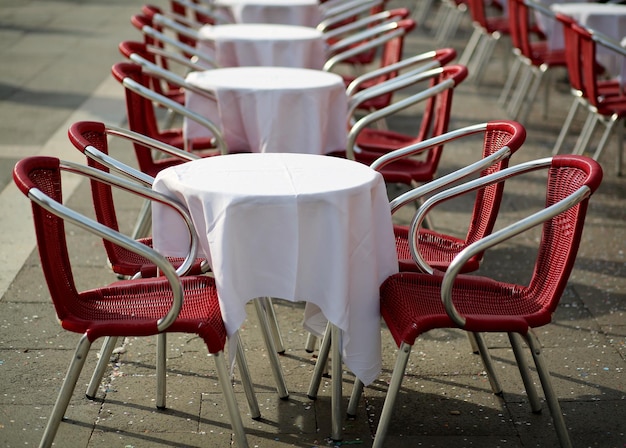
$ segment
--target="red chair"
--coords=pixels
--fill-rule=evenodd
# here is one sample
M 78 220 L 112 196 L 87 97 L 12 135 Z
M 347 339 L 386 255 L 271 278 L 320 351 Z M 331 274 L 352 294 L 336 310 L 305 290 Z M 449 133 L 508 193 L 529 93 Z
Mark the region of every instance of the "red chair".
M 367 115 L 356 122 L 351 128 L 349 132 L 346 156 L 369 165 L 385 154 L 397 149 L 419 143 L 446 133 L 449 125 L 454 89 L 468 76 L 466 67 L 459 65 L 449 65 L 417 74 L 413 79 L 400 80 L 396 83 L 389 83 L 388 87 L 393 90 L 402 87 L 402 83 L 428 82 L 428 88 L 385 108 Z M 428 150 L 422 159 L 404 158 L 384 166 L 381 171 L 387 183 L 396 183 L 414 187 L 422 183 L 429 182 L 435 178 L 443 148 L 441 144 Z M 382 117 L 390 115 L 415 104 L 421 104 L 422 108 L 417 133 L 412 135 L 386 130 L 376 129 L 368 126 Z M 374 89 L 374 95 L 379 92 Z M 359 101 L 358 97 L 353 101 Z
M 487 10 L 487 3 L 483 0 L 468 0 L 467 5 L 472 19 L 474 30 L 460 58 L 459 63 L 467 66 L 471 77 L 474 83 L 478 85 L 481 81 L 486 67 L 493 53 L 496 44 L 503 35 L 509 35 L 510 31 L 509 22 L 507 17 L 500 13 L 496 15 L 488 15 Z
M 508 6 L 509 22 L 513 51 L 516 56 L 515 65 L 510 71 L 499 99 L 499 104 L 506 107 L 507 112 L 512 119 L 518 119 L 524 123 L 531 109 L 544 77 L 547 77 L 543 99 L 543 115 L 547 116 L 549 93 L 549 76 L 553 68 L 566 66 L 565 50 L 550 50 L 545 36 L 538 34 L 538 28 L 533 24 L 534 10 L 529 7 L 525 0 L 508 0 Z M 506 103 L 517 77 L 518 83 L 507 105 Z
M 215 25 L 223 22 L 223 18 L 219 17 L 208 9 L 202 3 L 197 0 L 170 0 L 170 8 L 172 13 L 191 19 L 192 19 L 201 24 Z
M 153 11 L 151 15 L 143 14 L 136 14 L 131 17 L 131 24 L 140 31 L 144 38 L 146 44 L 178 52 L 187 59 L 194 59 L 200 65 L 206 68 L 213 68 L 217 66 L 216 62 L 205 53 L 196 50 L 195 45 L 198 38 L 198 31 Z M 165 31 L 174 31 L 175 37 Z M 165 65 L 163 68 L 168 69 Z
M 431 147 L 460 139 L 469 140 L 466 144 L 473 144 L 472 137 L 483 133 L 482 158 L 469 165 L 408 192 L 389 202 L 393 214 L 406 204 L 418 202 L 431 194 L 478 173 L 483 177 L 508 167 L 509 159 L 523 144 L 526 134 L 525 129 L 518 123 L 510 121 L 493 121 L 453 131 L 418 144 L 399 149 L 380 158 L 371 165 L 372 169 L 379 170 L 388 163 L 426 151 Z M 473 243 L 490 234 L 495 224 L 500 205 L 504 185 L 500 183 L 489 186 L 477 193 L 465 240 L 430 229 L 421 228 L 413 233 L 408 225 L 393 225 L 399 262 L 400 272 L 425 272 L 433 275 L 434 270 L 445 271 L 456 255 Z M 322 367 L 326 362 L 330 348 L 330 332 L 327 332 L 321 344 L 317 363 L 307 396 L 312 399 L 316 399 L 321 379 Z M 482 257 L 482 252 L 467 261 L 463 268 L 463 273 L 478 270 Z M 494 369 L 488 372 L 495 392 L 501 391 Z M 414 256 L 411 252 L 411 237 L 418 238 L 419 256 Z M 315 341 L 310 337 L 307 343 L 307 351 L 312 352 Z M 348 408 L 348 415 L 356 415 L 356 408 Z M 350 404 L 356 406 L 356 400 Z
M 154 71 L 160 75 L 151 77 L 151 88 L 156 92 L 182 105 L 185 105 L 185 91 L 188 87 L 185 80 L 180 74 L 184 74 L 194 71 L 205 70 L 205 67 L 182 54 L 169 51 L 159 46 L 133 41 L 124 41 L 119 44 L 118 48 L 125 57 L 132 61 L 143 65 L 146 69 L 159 67 Z M 169 108 L 163 122 L 162 128 L 171 128 L 176 114 Z
M 459 139 L 468 140 L 467 145 L 472 144 L 471 136 L 483 134 L 481 159 L 475 163 L 449 175 L 438 178 L 424 185 L 406 193 L 391 201 L 392 214 L 407 204 L 423 199 L 433 192 L 478 172 L 482 177 L 507 168 L 512 155 L 523 146 L 527 133 L 521 124 L 511 121 L 491 121 L 485 123 L 456 130 L 426 141 L 401 149 L 382 157 L 371 165 L 373 169 L 379 170 L 389 163 Z M 494 227 L 500 206 L 504 184 L 500 183 L 488 187 L 478 192 L 475 199 L 472 213 L 464 238 L 443 233 L 431 228 L 421 228 L 414 235 L 418 237 L 417 247 L 420 253 L 421 264 L 417 264 L 411 253 L 410 245 L 410 226 L 395 224 L 394 231 L 400 271 L 426 272 L 430 273 L 434 270 L 445 271 L 454 258 L 468 246 L 490 234 Z M 481 252 L 464 264 L 462 273 L 477 271 L 483 256 Z
M 215 359 L 217 372 L 233 429 L 238 446 L 248 447 L 244 429 L 227 368 L 222 356 L 226 338 L 226 331 L 222 319 L 214 280 L 207 276 L 195 276 L 179 277 L 171 264 L 164 258 L 148 247 L 76 212 L 62 204 L 62 171 L 79 174 L 111 184 L 144 197 L 167 202 L 186 218 L 186 212 L 175 203 L 156 195 L 152 190 L 96 170 L 50 157 L 32 157 L 18 161 L 12 174 L 15 184 L 32 202 L 33 217 L 42 267 L 59 322 L 66 331 L 82 334 L 40 443 L 40 447 L 50 447 L 72 396 L 92 343 L 102 337 L 159 335 L 163 339 L 168 331 L 195 334 L 202 338 Z M 158 266 L 163 276 L 156 278 L 119 281 L 107 286 L 79 291 L 75 285 L 66 237 L 65 222 L 77 225 L 100 238 L 104 238 L 132 250 L 149 259 Z M 165 372 L 162 368 L 157 377 L 157 406 L 165 407 Z M 190 248 L 189 257 L 195 257 L 195 243 Z M 188 219 L 193 242 L 193 227 Z
M 544 362 L 540 344 L 532 330 L 550 323 L 573 267 L 581 238 L 588 201 L 601 182 L 602 169 L 594 160 L 579 156 L 557 156 L 518 165 L 435 195 L 419 211 L 413 229 L 419 228 L 419 223 L 432 207 L 445 200 L 505 179 L 540 169 L 547 170 L 546 199 L 545 208 L 474 243 L 456 257 L 444 274 L 399 273 L 388 278 L 381 287 L 381 314 L 399 349 L 395 365 L 373 445 L 378 448 L 383 446 L 385 437 L 389 429 L 394 406 L 412 347 L 419 335 L 436 328 L 460 328 L 478 334 L 485 332 L 507 332 L 534 412 L 540 410 L 540 403 L 529 372 L 518 335 L 524 338 L 531 351 L 562 448 L 572 446 L 557 397 L 551 385 L 549 372 Z M 509 283 L 484 276 L 458 275 L 469 259 L 502 242 L 542 224 L 542 234 L 532 275 L 528 284 Z M 481 348 L 485 363 L 489 362 L 487 351 Z M 414 247 L 415 252 L 419 253 L 419 247 Z
M 323 68 L 327 71 L 332 71 L 336 65 L 371 49 L 382 48 L 379 60 L 379 68 L 387 67 L 402 60 L 404 45 L 404 37 L 417 26 L 412 19 L 402 19 L 396 21 L 385 23 L 343 39 L 330 47 L 329 56 Z M 367 112 L 380 109 L 390 104 L 393 96 L 389 94 L 375 97 L 359 105 L 359 110 Z M 363 89 L 375 85 L 397 76 L 397 71 L 392 71 L 370 80 L 359 87 Z M 342 75 L 347 88 L 355 80 L 355 76 Z M 408 14 L 408 10 L 401 10 L 402 14 Z
M 140 65 L 129 62 L 116 63 L 112 68 L 112 75 L 124 86 L 125 92 L 127 117 L 130 130 L 137 133 L 180 149 L 201 150 L 209 150 L 208 155 L 226 154 L 227 149 L 219 128 L 207 119 L 192 112 L 180 104 L 160 94 L 152 89 L 155 82 L 155 74 L 144 71 Z M 155 108 L 155 103 L 160 104 L 182 115 L 201 123 L 213 133 L 213 138 L 187 142 L 183 135 L 183 128 L 160 129 Z M 177 159 L 155 157 L 140 146 L 135 145 L 135 151 L 139 168 L 143 172 L 153 177 L 162 169 L 181 162 Z
M 198 159 L 196 155 L 179 150 L 173 147 L 166 148 L 163 144 L 127 130 L 106 125 L 100 122 L 83 121 L 74 123 L 68 128 L 68 137 L 71 143 L 80 151 L 87 156 L 88 165 L 102 171 L 109 172 L 109 168 L 96 160 L 92 155 L 109 155 L 109 138 L 115 137 L 129 142 L 145 151 L 157 151 L 178 159 L 180 163 Z M 115 274 L 125 277 L 139 277 L 148 278 L 157 276 L 157 267 L 147 259 L 124 247 L 117 245 L 110 241 L 103 240 L 111 268 Z M 102 182 L 92 181 L 91 185 L 93 202 L 96 218 L 99 222 L 114 230 L 119 231 L 117 215 L 112 187 Z M 206 272 L 209 268 L 204 259 L 198 258 L 189 269 L 185 269 L 186 273 L 197 275 Z M 152 248 L 152 237 L 139 238 L 140 242 Z M 184 259 L 169 259 L 176 268 L 181 265 Z M 147 187 L 151 186 L 153 180 L 151 177 L 144 182 Z M 128 167 L 124 167 L 124 174 L 127 174 Z
M 587 108 L 587 118 L 572 152 L 579 155 L 587 151 L 598 122 L 604 125 L 605 129 L 593 153 L 593 159 L 598 161 L 616 123 L 623 120 L 626 115 L 626 97 L 619 82 L 614 79 L 602 80 L 606 70 L 597 62 L 596 55 L 597 44 L 605 46 L 623 57 L 626 57 L 626 51 L 619 45 L 605 40 L 579 25 L 571 18 L 557 13 L 557 18 L 563 25 L 567 59 L 568 72 L 574 100 L 553 149 L 553 154 L 558 154 L 566 137 L 570 133 L 571 125 L 579 106 Z M 623 157 L 623 126 L 617 125 L 618 141 L 616 171 L 620 176 Z
M 358 7 L 351 7 L 349 10 L 333 14 L 325 18 L 316 28 L 325 33 L 328 45 L 332 45 L 340 41 L 340 36 L 344 36 L 348 32 L 353 32 L 356 30 L 370 28 L 394 18 L 395 15 L 399 18 L 407 18 L 408 14 L 404 12 L 399 16 L 396 14 L 401 10 L 385 10 L 387 0 L 380 0 L 373 2 L 367 2 Z M 364 67 L 374 62 L 377 54 L 377 50 L 373 48 L 360 53 L 341 62 L 350 65 L 354 68 L 356 72 L 362 72 Z

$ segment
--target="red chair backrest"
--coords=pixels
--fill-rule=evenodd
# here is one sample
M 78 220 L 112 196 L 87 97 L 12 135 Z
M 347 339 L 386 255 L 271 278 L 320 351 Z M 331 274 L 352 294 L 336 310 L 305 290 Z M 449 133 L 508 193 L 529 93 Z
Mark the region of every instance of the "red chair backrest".
M 568 280 L 575 261 L 582 234 L 589 197 L 558 216 L 548 221 L 543 225 L 541 241 L 533 275 L 528 288 L 529 292 L 540 291 L 534 302 L 542 304 L 550 313 L 555 311 Z M 590 195 L 598 188 L 602 179 L 602 170 L 599 164 L 592 159 L 584 156 L 566 155 L 554 156 L 548 175 L 546 202 L 547 207 L 565 198 L 580 188 L 585 186 L 589 188 Z
M 92 146 L 105 154 L 109 154 L 108 141 L 104 123 L 98 122 L 83 121 L 73 123 L 68 130 L 68 137 L 71 143 L 80 151 L 84 153 L 85 148 Z M 92 198 L 97 221 L 114 230 L 119 230 L 116 210 L 112 188 L 105 183 L 92 180 L 91 184 Z M 131 276 L 139 272 L 144 265 L 149 264 L 148 260 L 110 241 L 103 239 L 104 246 L 113 271 L 120 275 Z M 88 166 L 107 172 L 108 168 L 88 157 Z M 151 239 L 144 239 L 146 244 L 151 245 Z
M 518 49 L 523 56 L 532 59 L 533 51 L 532 53 L 530 34 L 530 12 L 528 7 L 523 0 L 508 0 L 508 12 L 510 35 L 513 47 Z
M 74 314 L 70 311 L 74 308 L 80 308 L 76 286 L 74 280 L 67 246 L 64 220 L 32 201 L 31 202 L 38 249 L 44 275 L 49 288 L 57 316 L 61 322 L 68 316 Z M 58 158 L 41 156 L 20 160 L 15 166 L 13 173 L 14 183 L 26 196 L 31 188 L 36 188 L 57 202 L 63 203 L 63 197 L 61 183 L 61 172 Z
M 156 115 L 155 107 L 152 101 L 134 92 L 125 87 L 126 106 L 129 128 L 133 131 L 160 141 L 165 141 L 159 127 Z M 112 75 L 122 84 L 124 79 L 128 78 L 149 89 L 153 83 L 153 78 L 149 75 L 143 72 L 141 66 L 137 64 L 129 62 L 121 62 L 115 64 L 112 68 Z M 136 147 L 135 150 L 139 169 L 143 172 L 154 177 L 164 166 L 160 161 L 152 157 L 149 151 L 146 151 Z M 180 141 L 177 145 L 172 139 L 165 142 L 171 144 L 182 149 L 182 130 L 180 130 Z
M 446 89 L 427 100 L 425 109 L 421 119 L 420 129 L 415 141 L 422 141 L 444 134 L 448 131 L 451 113 L 454 88 L 460 84 L 467 77 L 468 73 L 467 68 L 461 65 L 450 65 L 442 68 L 442 72 L 438 76 L 431 79 L 429 88 L 450 79 L 453 81 L 453 87 Z M 425 162 L 429 169 L 429 176 L 431 179 L 435 177 L 444 146 L 440 145 L 428 151 Z
M 585 88 L 583 81 L 583 65 L 581 51 L 581 41 L 578 35 L 572 27 L 576 23 L 574 19 L 560 13 L 556 13 L 556 19 L 563 25 L 563 33 L 565 48 L 566 62 L 570 86 L 581 94 L 586 97 Z
M 384 67 L 398 62 L 403 59 L 405 36 L 416 27 L 416 22 L 412 19 L 402 19 L 397 24 L 399 29 L 403 30 L 402 34 L 384 43 L 380 59 L 380 68 Z M 378 109 L 388 105 L 392 102 L 393 93 L 388 93 L 376 97 L 369 101 L 364 102 L 359 108 L 366 109 Z M 371 86 L 393 78 L 399 74 L 396 70 L 368 81 L 364 87 Z
M 476 194 L 472 215 L 465 242 L 469 245 L 491 233 L 495 225 L 501 203 L 505 183 L 498 183 L 479 190 Z M 509 146 L 512 154 L 521 148 L 526 138 L 526 129 L 517 122 L 505 120 L 506 121 L 489 121 L 484 137 L 482 157 L 486 158 L 504 146 Z M 481 177 L 507 168 L 511 157 L 506 157 L 480 173 Z M 477 256 L 482 257 L 482 253 Z
M 572 23 L 571 28 L 572 32 L 577 36 L 583 85 L 583 96 L 588 100 L 590 104 L 597 107 L 599 104 L 598 79 L 600 75 L 600 66 L 596 60 L 596 43 L 590 31 L 576 23 Z

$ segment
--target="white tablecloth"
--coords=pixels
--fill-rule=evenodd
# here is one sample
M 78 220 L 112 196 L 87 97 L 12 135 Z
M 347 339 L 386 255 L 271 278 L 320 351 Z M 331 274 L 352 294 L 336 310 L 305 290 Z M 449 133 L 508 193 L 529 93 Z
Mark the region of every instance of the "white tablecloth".
M 396 272 L 398 267 L 390 210 L 382 176 L 365 165 L 342 158 L 303 154 L 255 154 L 249 153 L 206 158 L 163 170 L 158 174 L 153 186 L 155 190 L 177 198 L 187 206 L 200 238 L 202 249 L 210 263 L 215 277 L 223 316 L 228 334 L 232 335 L 246 318 L 245 305 L 251 299 L 266 296 L 306 302 L 305 327 L 316 332 L 323 330 L 306 324 L 321 323 L 321 314 L 343 331 L 343 359 L 352 372 L 366 384 L 374 380 L 381 369 L 379 299 L 379 285 L 390 275 Z M 153 235 L 155 248 L 165 255 L 180 256 L 187 246 L 187 233 L 178 216 L 169 209 L 155 204 L 153 208 Z
M 230 151 L 311 153 L 322 154 L 345 149 L 347 138 L 347 99 L 344 82 L 339 75 L 317 70 L 281 67 L 235 67 L 189 73 L 187 80 L 192 84 L 217 95 L 217 102 L 207 101 L 206 97 L 190 92 L 186 93 L 186 106 L 215 122 L 221 128 Z M 205 129 L 194 122 L 186 120 L 183 127 L 187 139 L 209 135 Z
M 626 34 L 626 5 L 601 3 L 556 3 L 551 5 L 551 9 L 556 13 L 558 12 L 571 17 L 584 27 L 601 32 L 619 42 Z M 546 29 L 549 40 L 549 44 L 552 49 L 564 48 L 564 43 L 562 25 L 559 23 L 553 24 L 553 28 Z
M 198 50 L 203 52 L 213 57 L 221 67 L 258 66 L 277 66 L 307 68 L 321 70 L 326 59 L 327 45 L 322 32 L 310 27 L 287 25 L 253 24 L 237 24 L 231 25 L 203 26 L 199 31 Z
M 619 43 L 626 34 L 626 5 L 599 3 L 556 3 L 550 6 L 555 13 L 560 13 L 572 17 L 582 26 L 589 29 L 599 31 Z M 596 57 L 598 62 L 606 68 L 608 73 L 616 77 L 622 75 L 623 57 L 597 44 Z M 549 46 L 554 49 L 564 48 L 563 28 L 561 23 L 552 21 L 551 26 L 546 32 Z
M 258 23 L 281 24 L 296 25 L 312 27 L 316 27 L 322 18 L 322 14 L 318 0 L 214 0 L 213 4 L 215 8 L 224 13 L 232 23 Z

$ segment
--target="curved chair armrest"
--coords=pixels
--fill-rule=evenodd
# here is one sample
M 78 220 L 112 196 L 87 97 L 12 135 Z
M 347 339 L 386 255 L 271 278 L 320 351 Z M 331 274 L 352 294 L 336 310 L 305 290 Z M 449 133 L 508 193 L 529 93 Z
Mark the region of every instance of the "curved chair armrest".
M 132 53 L 129 57 L 130 60 L 142 66 L 143 70 L 148 73 L 159 78 L 186 90 L 191 91 L 204 97 L 212 101 L 217 101 L 215 94 L 206 90 L 197 87 L 187 82 L 185 78 L 150 61 L 136 53 Z M 199 67 L 195 66 L 197 70 Z M 205 70 L 201 68 L 200 70 Z
M 524 0 L 524 4 L 533 9 L 539 12 L 543 15 L 547 17 L 555 18 L 555 12 L 548 7 L 538 1 L 532 0 Z
M 161 32 L 157 31 L 152 27 L 145 24 L 142 28 L 142 32 L 146 35 L 158 41 L 168 44 L 186 54 L 190 54 L 195 58 L 203 63 L 207 64 L 212 67 L 217 67 L 218 65 L 214 59 L 203 53 L 197 51 L 197 49 Z
M 138 143 L 148 151 L 158 151 L 173 157 L 176 157 L 184 161 L 192 161 L 202 158 L 194 153 L 187 152 L 141 134 L 122 128 L 110 125 L 105 125 L 105 130 L 106 134 L 122 138 L 133 143 Z M 81 149 L 86 156 L 96 161 L 110 169 L 143 184 L 145 187 L 151 187 L 154 178 L 122 162 L 99 150 L 93 146 L 89 145 Z
M 450 317 L 459 327 L 464 328 L 467 320 L 460 314 L 454 305 L 452 298 L 452 291 L 455 279 L 460 272 L 463 266 L 471 257 L 515 236 L 541 224 L 551 219 L 588 198 L 591 194 L 591 190 L 586 184 L 562 200 L 489 235 L 467 247 L 456 256 L 449 266 L 444 276 L 442 283 L 441 295 L 446 311 Z M 523 172 L 520 167 L 516 166 L 490 176 L 485 176 L 483 184 L 498 182 L 502 181 L 506 178 Z M 551 164 L 552 158 L 547 158 L 521 165 L 527 166 L 527 171 L 544 167 Z M 470 188 L 474 190 L 480 187 Z
M 183 55 L 179 53 L 175 53 L 164 49 L 160 47 L 152 45 L 145 45 L 149 52 L 155 55 L 174 62 L 184 67 L 190 71 L 199 71 L 206 70 L 207 67 L 198 63 L 197 62 L 197 58 L 193 57 L 190 59 Z
M 190 237 L 190 241 L 186 256 L 184 260 L 174 272 L 179 276 L 184 275 L 188 272 L 197 257 L 199 245 L 198 239 L 190 216 L 187 210 L 181 203 L 174 199 L 161 193 L 152 190 L 151 187 L 139 184 L 131 180 L 113 175 L 95 168 L 67 161 L 60 161 L 60 168 L 66 171 L 81 175 L 95 181 L 104 183 L 110 186 L 138 196 L 144 199 L 158 202 L 175 210 L 184 222 L 187 228 Z M 132 247 L 127 249 L 134 251 Z M 137 244 L 144 245 L 141 243 L 137 242 Z M 98 224 L 103 226 L 109 228 L 102 224 Z
M 189 227 L 191 238 L 190 250 L 186 259 L 177 272 L 168 260 L 153 249 L 92 219 L 85 216 L 54 200 L 35 187 L 29 188 L 27 194 L 30 200 L 52 213 L 99 237 L 109 241 L 146 258 L 156 265 L 160 271 L 167 279 L 172 287 L 173 295 L 172 305 L 165 315 L 157 321 L 157 330 L 162 331 L 172 324 L 178 315 L 182 306 L 183 296 L 183 290 L 180 282 L 179 273 L 188 270 L 196 256 L 198 244 L 192 224 L 184 208 L 178 203 L 143 186 L 129 180 L 117 177 L 94 168 L 65 161 L 59 161 L 60 169 L 68 172 L 75 173 L 100 182 L 104 182 L 110 185 L 149 199 L 155 200 L 172 207 L 179 213 Z
M 552 157 L 550 157 L 519 164 L 497 172 L 490 175 L 478 178 L 442 191 L 426 199 L 417 211 L 414 216 L 410 226 L 409 235 L 413 235 L 421 227 L 427 213 L 435 206 L 440 203 L 474 191 L 478 190 L 520 174 L 544 168 L 552 163 Z M 423 259 L 414 241 L 410 240 L 409 248 L 413 259 L 420 267 L 425 268 L 425 272 L 432 274 L 433 271 Z
M 354 6 L 350 9 L 341 13 L 327 16 L 319 23 L 316 29 L 323 32 L 326 39 L 333 39 L 346 33 L 353 32 L 389 18 L 389 11 L 383 11 L 379 13 L 367 15 L 353 20 L 349 20 L 354 17 L 372 10 L 370 9 L 383 3 L 383 1 L 372 0 L 365 3 L 359 1 L 359 6 Z M 334 25 L 346 21 L 349 21 L 334 28 L 330 28 Z
M 345 38 L 330 46 L 327 53 L 333 55 L 327 59 L 322 70 L 329 71 L 337 64 L 356 55 L 378 47 L 386 42 L 404 34 L 405 30 L 399 27 L 397 20 L 367 29 Z M 358 45 L 352 46 L 366 40 L 368 41 Z
M 487 128 L 487 123 L 481 123 L 450 131 L 441 135 L 392 151 L 383 155 L 374 161 L 370 166 L 373 169 L 378 171 L 385 166 L 397 160 L 411 156 L 416 155 L 433 147 L 441 145 L 454 140 L 476 134 L 480 132 L 484 132 Z
M 354 153 L 361 151 L 356 145 L 356 141 L 359 133 L 371 124 L 384 117 L 394 114 L 415 104 L 426 100 L 448 89 L 453 88 L 456 84 L 453 79 L 447 79 L 433 86 L 425 89 L 415 94 L 395 102 L 383 108 L 374 111 L 361 118 L 352 125 L 348 134 L 346 149 L 347 158 L 354 159 Z M 354 95 L 349 105 L 349 118 L 350 120 L 357 105 L 368 98 L 377 96 L 397 90 L 428 79 L 441 73 L 442 68 L 437 68 L 422 73 L 418 73 L 414 78 L 403 78 L 399 80 L 392 79 L 367 89 Z M 386 161 L 380 161 L 383 163 L 391 163 Z
M 406 77 L 410 77 L 422 72 L 442 66 L 456 57 L 456 51 L 451 48 L 442 49 L 424 52 L 402 60 L 368 72 L 355 78 L 348 86 L 346 90 L 348 96 L 353 95 L 364 82 L 397 71 L 402 70 L 415 65 L 421 64 L 418 68 L 405 73 L 400 74 L 393 78 L 396 81 Z
M 176 20 L 170 17 L 168 17 L 162 14 L 157 13 L 152 16 L 154 23 L 155 23 L 167 28 L 178 33 L 183 36 L 190 38 L 194 40 L 198 40 L 199 36 L 197 30 L 188 26 L 182 24 Z
M 160 104 L 170 109 L 183 116 L 195 121 L 209 130 L 213 135 L 216 143 L 216 147 L 223 155 L 228 152 L 226 143 L 223 137 L 221 130 L 211 121 L 201 115 L 194 112 L 174 101 L 149 89 L 129 78 L 124 78 L 121 83 L 127 88 L 142 96 Z
M 331 0 L 331 1 L 320 4 L 320 8 L 324 20 L 340 16 L 343 18 L 339 20 L 344 20 L 352 17 L 359 12 L 364 12 L 375 6 L 382 4 L 384 0 L 351 0 L 335 1 Z
M 188 9 L 200 14 L 211 17 L 215 22 L 217 24 L 223 24 L 230 23 L 229 19 L 217 11 L 211 9 L 211 7 L 208 3 L 198 4 L 188 0 L 170 0 Z
M 622 56 L 626 56 L 626 47 L 622 46 L 620 42 L 616 41 L 611 37 L 599 31 L 589 29 L 592 35 L 592 39 L 599 45 L 616 53 Z

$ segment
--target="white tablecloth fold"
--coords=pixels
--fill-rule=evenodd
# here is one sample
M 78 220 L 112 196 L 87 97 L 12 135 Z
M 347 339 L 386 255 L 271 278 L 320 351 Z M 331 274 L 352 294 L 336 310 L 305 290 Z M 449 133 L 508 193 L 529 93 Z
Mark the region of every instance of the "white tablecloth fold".
M 304 326 L 318 333 L 326 318 L 343 330 L 343 358 L 348 368 L 367 385 L 374 380 L 381 369 L 380 336 L 379 285 L 398 269 L 394 236 L 385 185 L 380 174 L 359 163 L 340 158 L 302 154 L 234 154 L 203 159 L 164 170 L 157 177 L 152 188 L 181 200 L 189 210 L 200 238 L 203 252 L 209 260 L 216 280 L 224 320 L 229 336 L 238 329 L 246 318 L 245 304 L 253 298 L 266 296 L 296 301 L 307 301 Z M 186 247 L 187 236 L 180 219 L 167 208 L 155 205 L 153 212 L 153 235 L 155 247 L 164 255 L 183 256 L 181 249 Z

